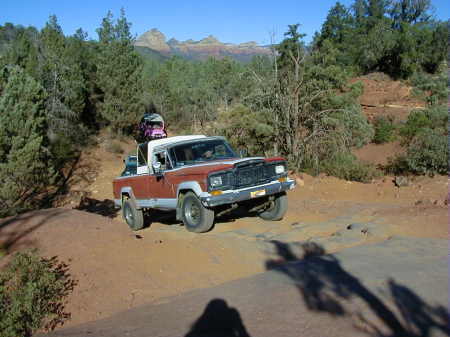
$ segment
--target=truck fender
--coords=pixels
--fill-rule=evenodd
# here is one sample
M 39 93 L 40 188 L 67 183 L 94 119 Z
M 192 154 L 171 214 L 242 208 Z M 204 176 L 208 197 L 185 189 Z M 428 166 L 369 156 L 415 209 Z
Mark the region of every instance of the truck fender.
M 177 191 L 177 200 L 176 215 L 176 219 L 178 220 L 182 220 L 181 211 L 182 197 L 180 197 L 180 193 L 181 194 L 185 191 L 191 191 L 195 193 L 199 198 L 202 193 L 204 193 L 200 185 L 197 181 L 186 181 L 188 182 L 183 182 L 178 186 Z
M 177 192 L 177 196 L 179 196 L 180 192 L 181 191 L 186 190 L 190 190 L 194 192 L 197 196 L 199 196 L 203 193 L 202 189 L 200 185 L 197 181 L 189 181 L 185 182 L 182 182 L 182 183 L 178 185 Z
M 131 199 L 136 205 L 137 203 L 137 201 L 134 195 L 133 191 L 131 187 L 122 187 L 120 193 L 122 203 L 123 201 L 124 195 L 128 195 L 129 199 Z

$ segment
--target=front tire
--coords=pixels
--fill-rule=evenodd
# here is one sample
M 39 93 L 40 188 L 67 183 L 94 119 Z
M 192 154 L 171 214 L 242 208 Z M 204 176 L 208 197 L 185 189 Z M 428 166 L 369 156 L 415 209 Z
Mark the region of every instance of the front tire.
M 261 219 L 272 221 L 277 221 L 282 219 L 287 211 L 288 206 L 288 202 L 286 193 L 284 192 L 283 192 L 275 196 L 272 207 L 258 214 Z
M 137 231 L 143 228 L 144 226 L 144 222 L 143 211 L 137 209 L 135 204 L 132 200 L 128 199 L 124 200 L 122 208 L 122 214 L 124 219 L 128 225 L 133 231 Z
M 201 202 L 195 194 L 189 191 L 183 198 L 182 209 L 182 219 L 185 226 L 188 231 L 197 233 L 201 233 L 209 231 L 213 227 L 214 221 L 214 211 L 203 206 Z

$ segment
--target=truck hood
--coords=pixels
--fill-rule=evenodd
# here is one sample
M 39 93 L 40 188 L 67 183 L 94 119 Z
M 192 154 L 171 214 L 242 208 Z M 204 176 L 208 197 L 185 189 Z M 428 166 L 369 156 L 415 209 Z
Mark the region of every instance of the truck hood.
M 176 175 L 206 175 L 212 172 L 224 170 L 233 168 L 237 164 L 254 161 L 256 160 L 259 161 L 263 160 L 267 162 L 275 161 L 284 160 L 283 158 L 279 157 L 268 158 L 260 157 L 250 157 L 246 158 L 236 158 L 232 159 L 222 160 L 213 161 L 205 163 L 200 163 L 195 165 L 182 167 L 178 168 L 173 171 Z

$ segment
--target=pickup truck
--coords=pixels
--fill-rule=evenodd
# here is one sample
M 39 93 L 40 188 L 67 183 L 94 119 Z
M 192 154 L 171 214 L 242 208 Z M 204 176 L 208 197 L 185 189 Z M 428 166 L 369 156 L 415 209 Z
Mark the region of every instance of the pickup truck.
M 114 201 L 116 206 L 122 209 L 122 214 L 126 222 L 132 230 L 141 230 L 144 226 L 144 213 L 152 209 L 175 211 L 177 220 L 182 221 L 188 231 L 200 233 L 208 231 L 213 227 L 215 218 L 233 210 L 239 206 L 247 207 L 248 211 L 266 220 L 281 220 L 287 211 L 287 198 L 286 191 L 295 188 L 295 181 L 288 177 L 286 161 L 280 157 L 265 158 L 261 157 L 240 158 L 223 137 L 198 135 L 178 136 L 150 141 L 138 145 L 136 157 L 130 157 L 126 162 L 126 168 L 120 177 L 115 178 L 113 182 Z M 136 169 L 131 168 L 134 161 Z

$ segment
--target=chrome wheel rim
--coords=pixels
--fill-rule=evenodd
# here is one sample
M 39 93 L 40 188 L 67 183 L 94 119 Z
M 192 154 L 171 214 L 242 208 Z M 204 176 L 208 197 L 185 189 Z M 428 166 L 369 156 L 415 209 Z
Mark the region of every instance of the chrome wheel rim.
M 129 206 L 125 207 L 125 218 L 127 223 L 129 224 L 133 224 L 134 222 L 134 220 L 133 215 Z
M 188 201 L 188 202 L 185 209 L 185 213 L 186 219 L 188 223 L 193 225 L 196 226 L 199 224 L 201 216 L 201 211 L 200 207 L 196 203 L 192 201 Z

